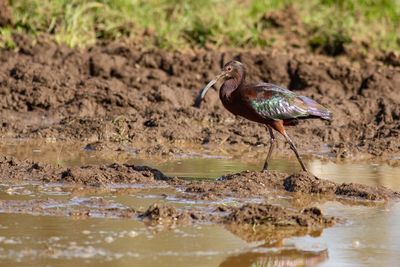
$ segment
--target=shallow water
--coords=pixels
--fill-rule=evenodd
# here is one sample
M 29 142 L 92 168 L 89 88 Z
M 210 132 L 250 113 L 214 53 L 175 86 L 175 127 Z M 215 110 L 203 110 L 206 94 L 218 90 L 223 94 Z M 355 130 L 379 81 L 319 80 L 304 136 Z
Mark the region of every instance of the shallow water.
M 0 155 L 9 155 L 21 159 L 26 159 L 65 167 L 107 163 L 131 163 L 155 167 L 168 175 L 192 178 L 207 178 L 214 179 L 228 173 L 233 173 L 245 170 L 260 170 L 265 157 L 265 149 L 260 149 L 255 153 L 236 151 L 231 152 L 222 151 L 220 155 L 211 154 L 207 151 L 176 155 L 172 158 L 147 158 L 139 157 L 130 151 L 136 150 L 126 146 L 125 152 L 95 151 L 84 150 L 84 144 L 74 143 L 52 143 L 32 141 L 11 140 L 0 144 Z M 370 161 L 350 162 L 342 161 L 336 162 L 306 157 L 304 161 L 309 169 L 314 175 L 340 183 L 345 182 L 363 183 L 369 185 L 382 185 L 400 191 L 400 157 L 389 161 Z M 295 157 L 291 156 L 273 155 L 270 165 L 271 170 L 283 171 L 289 173 L 300 171 L 301 169 Z
M 400 203 L 380 204 L 369 206 L 349 206 L 333 202 L 318 205 L 325 214 L 342 218 L 343 222 L 312 236 L 295 237 L 286 239 L 280 244 L 270 245 L 267 234 L 257 241 L 247 242 L 245 238 L 217 225 L 175 226 L 147 226 L 141 222 L 132 219 L 110 218 L 96 210 L 106 207 L 143 209 L 155 202 L 167 202 L 178 207 L 204 204 L 195 202 L 191 203 L 163 195 L 173 195 L 170 188 L 109 188 L 102 190 L 87 190 L 62 187 L 58 185 L 17 185 L 0 184 L 0 200 L 16 200 L 19 204 L 34 200 L 45 201 L 45 212 L 37 213 L 24 209 L 24 205 L 12 211 L 0 209 L 0 262 L 2 266 L 70 266 L 74 264 L 93 266 L 188 266 L 314 266 L 318 264 L 325 266 L 396 266 L 400 260 Z M 188 154 L 169 161 L 154 161 L 137 158 L 130 154 L 113 153 L 104 155 L 100 152 L 86 151 L 79 146 L 54 144 L 32 144 L 21 142 L 0 145 L 1 153 L 15 156 L 21 159 L 33 159 L 37 161 L 66 166 L 105 162 L 130 162 L 155 166 L 167 174 L 193 178 L 215 178 L 227 173 L 260 168 L 262 161 L 256 156 L 253 161 L 243 161 L 244 155 L 230 158 L 226 155 L 191 158 Z M 400 167 L 391 167 L 397 162 L 384 163 L 380 162 L 340 163 L 327 162 L 317 159 L 307 159 L 309 170 L 317 176 L 339 182 L 355 182 L 372 185 L 384 185 L 400 191 Z M 272 160 L 271 169 L 293 172 L 300 169 L 294 158 L 280 157 Z M 82 216 L 65 216 L 77 208 L 89 208 L 92 214 L 90 218 Z

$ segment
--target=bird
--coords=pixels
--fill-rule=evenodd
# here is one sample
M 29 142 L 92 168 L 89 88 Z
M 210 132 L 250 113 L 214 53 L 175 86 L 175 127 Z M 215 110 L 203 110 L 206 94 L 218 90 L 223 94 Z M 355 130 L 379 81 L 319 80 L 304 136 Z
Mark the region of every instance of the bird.
M 198 93 L 193 106 L 200 108 L 202 102 L 208 90 L 220 80 L 224 80 L 219 91 L 219 97 L 224 107 L 233 114 L 247 119 L 251 121 L 265 125 L 268 130 L 270 137 L 270 146 L 263 167 L 262 171 L 268 171 L 269 163 L 274 147 L 276 141 L 274 131 L 282 135 L 294 153 L 303 171 L 308 171 L 299 154 L 296 146 L 285 130 L 285 126 L 293 126 L 298 124 L 300 120 L 313 119 L 332 120 L 332 112 L 311 98 L 297 94 L 289 89 L 270 83 L 263 82 L 253 83 L 246 81 L 247 68 L 244 64 L 233 59 L 224 65 L 221 72 L 216 78 L 212 80 Z

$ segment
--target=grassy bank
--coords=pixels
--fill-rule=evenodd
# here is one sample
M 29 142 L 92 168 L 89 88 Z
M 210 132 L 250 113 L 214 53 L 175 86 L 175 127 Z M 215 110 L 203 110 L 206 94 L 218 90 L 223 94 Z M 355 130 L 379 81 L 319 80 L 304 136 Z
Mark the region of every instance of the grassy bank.
M 105 0 L 101 1 L 75 0 L 56 0 L 52 1 L 30 0 L 10 0 L 13 24 L 0 28 L 1 46 L 11 47 L 14 45 L 11 36 L 12 31 L 24 32 L 36 36 L 43 34 L 52 36 L 59 42 L 74 47 L 82 47 L 93 44 L 99 39 L 112 40 L 124 37 L 145 44 L 168 48 L 177 48 L 210 44 L 217 46 L 248 47 L 261 47 L 273 45 L 280 38 L 289 32 L 299 36 L 312 49 L 322 49 L 328 53 L 336 54 L 343 45 L 351 43 L 367 44 L 368 48 L 400 50 L 400 0 L 355 0 L 351 1 L 339 0 L 313 0 L 307 1 L 279 0 L 237 0 L 233 1 L 211 0 L 190 0 L 186 1 L 170 0 Z M 280 13 L 277 20 L 271 20 L 267 14 L 281 10 L 290 4 L 296 12 L 298 22 L 290 26 L 291 14 Z M 283 24 L 289 19 L 289 25 L 280 25 L 281 20 Z

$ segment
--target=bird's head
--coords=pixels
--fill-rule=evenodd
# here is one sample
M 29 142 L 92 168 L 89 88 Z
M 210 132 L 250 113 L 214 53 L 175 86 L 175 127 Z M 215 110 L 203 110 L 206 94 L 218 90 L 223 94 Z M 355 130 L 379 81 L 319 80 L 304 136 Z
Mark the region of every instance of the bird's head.
M 199 93 L 195 100 L 194 106 L 196 107 L 200 107 L 201 103 L 205 96 L 209 88 L 210 88 L 216 83 L 220 80 L 227 81 L 225 80 L 235 79 L 239 81 L 240 81 L 244 78 L 245 72 L 245 68 L 244 66 L 241 62 L 233 60 L 225 64 L 220 74 L 218 75 L 205 86 Z
M 224 80 L 232 79 L 236 79 L 240 80 L 244 75 L 245 73 L 245 69 L 244 65 L 241 62 L 233 60 L 225 64 L 220 75 L 221 75 Z

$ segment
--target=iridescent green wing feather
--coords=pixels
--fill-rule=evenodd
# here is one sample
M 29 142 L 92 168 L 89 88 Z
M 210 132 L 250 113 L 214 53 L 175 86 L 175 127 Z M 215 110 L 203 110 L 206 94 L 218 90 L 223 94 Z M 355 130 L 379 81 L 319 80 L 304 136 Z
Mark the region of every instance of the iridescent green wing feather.
M 294 119 L 300 117 L 305 117 L 310 115 L 308 111 L 307 106 L 303 102 L 298 99 L 296 94 L 286 89 L 272 84 L 262 83 L 252 88 L 253 91 L 255 89 L 256 97 L 251 99 L 250 102 L 251 105 L 258 114 L 266 118 L 274 120 L 283 120 Z

